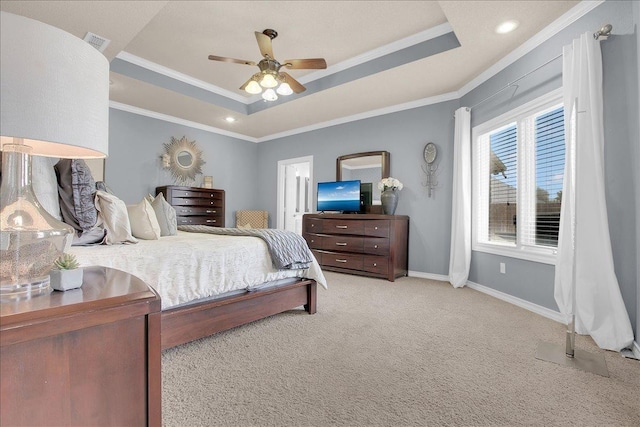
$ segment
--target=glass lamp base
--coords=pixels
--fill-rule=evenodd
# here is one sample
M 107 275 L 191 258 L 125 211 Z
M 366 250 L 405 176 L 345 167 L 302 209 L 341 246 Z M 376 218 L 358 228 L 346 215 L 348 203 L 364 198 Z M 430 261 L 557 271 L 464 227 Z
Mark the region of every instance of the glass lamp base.
M 28 299 L 37 296 L 49 294 L 52 290 L 50 286 L 50 278 L 48 275 L 33 282 L 8 285 L 0 285 L 0 302 L 5 302 Z
M 70 244 L 73 236 L 73 229 L 50 215 L 39 203 L 33 192 L 31 184 L 31 163 L 30 148 L 23 145 L 6 144 L 2 147 L 3 151 L 2 162 L 2 182 L 0 188 L 0 301 L 29 298 L 51 292 L 49 273 L 57 259 Z

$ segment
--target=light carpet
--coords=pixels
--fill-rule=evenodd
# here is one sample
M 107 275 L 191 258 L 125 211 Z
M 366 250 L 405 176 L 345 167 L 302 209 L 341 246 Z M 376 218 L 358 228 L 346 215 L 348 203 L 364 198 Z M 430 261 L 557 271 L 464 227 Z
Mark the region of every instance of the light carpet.
M 540 340 L 564 345 L 564 327 L 560 324 L 500 300 L 467 288 L 454 289 L 447 283 L 417 278 L 401 278 L 394 282 L 326 272 L 329 290 L 318 289 L 318 312 L 314 315 L 294 310 L 165 351 L 162 357 L 163 391 L 163 424 L 167 426 L 397 426 L 421 425 L 510 426 L 519 425 L 640 426 L 640 362 L 600 349 L 587 337 L 577 336 L 576 348 L 604 354 L 610 374 L 608 378 L 535 359 L 537 345 Z

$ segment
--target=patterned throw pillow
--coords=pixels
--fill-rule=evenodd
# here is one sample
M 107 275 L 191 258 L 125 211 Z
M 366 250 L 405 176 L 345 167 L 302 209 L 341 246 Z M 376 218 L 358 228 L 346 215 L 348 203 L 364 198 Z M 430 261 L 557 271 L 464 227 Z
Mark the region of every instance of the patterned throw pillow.
M 161 231 L 161 236 L 171 236 L 177 234 L 177 217 L 175 209 L 165 200 L 162 192 L 152 199 L 151 204 L 152 207 L 155 212 Z

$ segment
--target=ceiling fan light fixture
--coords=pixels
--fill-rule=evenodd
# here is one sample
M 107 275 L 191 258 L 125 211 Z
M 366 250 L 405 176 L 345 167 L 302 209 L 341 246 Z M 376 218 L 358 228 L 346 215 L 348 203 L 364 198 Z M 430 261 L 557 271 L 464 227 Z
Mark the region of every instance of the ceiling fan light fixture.
M 278 97 L 276 93 L 273 89 L 269 88 L 270 89 L 265 90 L 263 94 L 262 93 L 262 98 L 267 101 L 274 101 L 278 99 Z
M 285 82 L 283 82 L 276 90 L 278 94 L 285 96 L 291 95 L 293 92 L 293 91 L 289 84 Z
M 245 87 L 245 91 L 250 94 L 258 94 L 262 92 L 262 89 L 259 83 L 254 80 L 253 80 Z
M 270 88 L 276 87 L 279 84 L 273 75 L 269 73 L 265 73 L 264 76 L 260 82 L 261 87 Z

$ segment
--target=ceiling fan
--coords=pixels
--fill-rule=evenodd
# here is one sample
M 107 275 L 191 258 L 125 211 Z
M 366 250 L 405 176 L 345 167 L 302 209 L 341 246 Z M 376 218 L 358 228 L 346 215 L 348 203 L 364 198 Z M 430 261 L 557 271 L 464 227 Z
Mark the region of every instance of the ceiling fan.
M 295 93 L 301 93 L 307 89 L 286 72 L 280 71 L 283 67 L 290 69 L 326 69 L 327 65 L 324 58 L 297 59 L 285 60 L 282 64 L 274 58 L 272 47 L 272 40 L 277 37 L 278 33 L 272 29 L 265 29 L 262 33 L 255 32 L 256 37 L 260 51 L 263 57 L 258 63 L 251 61 L 218 56 L 209 54 L 208 59 L 218 61 L 249 65 L 257 65 L 260 71 L 253 76 L 239 88 L 251 94 L 258 94 L 262 93 L 262 98 L 268 101 L 274 101 L 278 99 L 278 94 L 285 96 Z

